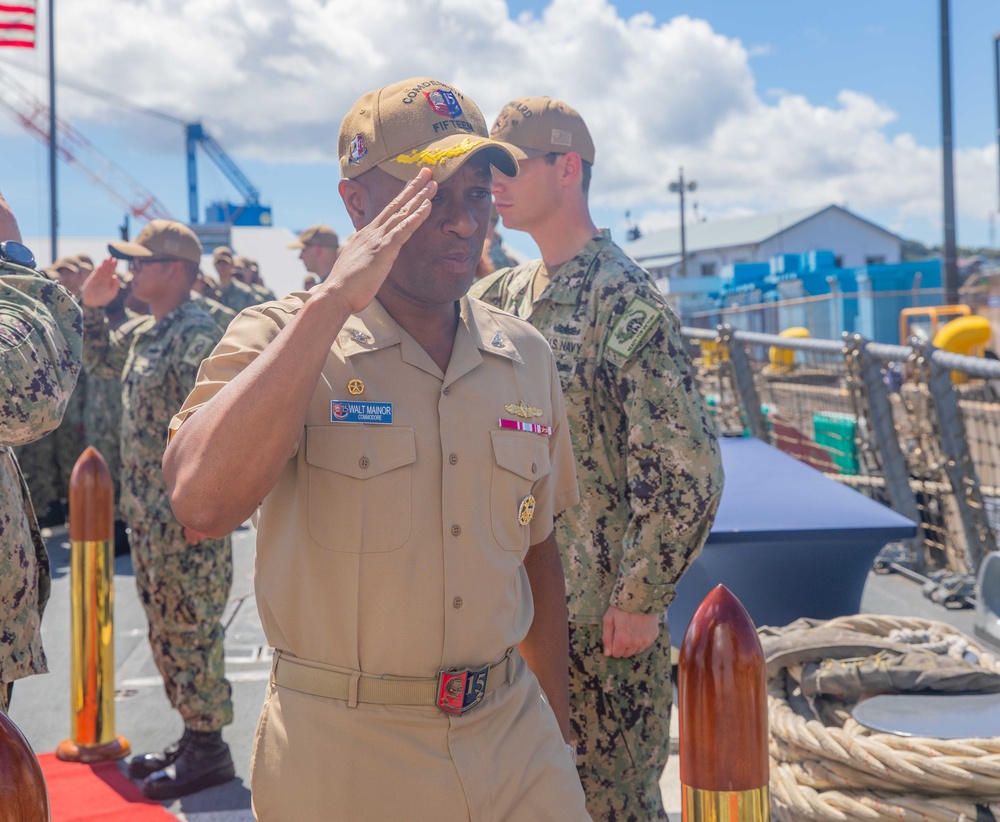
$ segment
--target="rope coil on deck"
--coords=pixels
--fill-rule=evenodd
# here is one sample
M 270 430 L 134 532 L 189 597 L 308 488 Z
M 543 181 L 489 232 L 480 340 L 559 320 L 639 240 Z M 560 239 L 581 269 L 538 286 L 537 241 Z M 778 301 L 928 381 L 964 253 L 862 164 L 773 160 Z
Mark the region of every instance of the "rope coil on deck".
M 1000 660 L 971 638 L 946 623 L 907 617 L 856 615 L 826 621 L 800 620 L 783 628 L 761 628 L 759 633 L 768 663 L 770 743 L 770 783 L 773 819 L 786 822 L 870 820 L 911 820 L 915 822 L 1000 821 L 1000 737 L 944 740 L 873 732 L 850 717 L 859 696 L 908 690 L 897 683 L 912 679 L 911 693 L 934 688 L 935 667 L 948 668 L 952 685 L 944 684 L 940 690 L 1000 692 Z M 915 660 L 928 673 L 899 670 L 903 658 Z M 863 693 L 850 694 L 854 683 Z M 858 683 L 843 682 L 856 674 Z

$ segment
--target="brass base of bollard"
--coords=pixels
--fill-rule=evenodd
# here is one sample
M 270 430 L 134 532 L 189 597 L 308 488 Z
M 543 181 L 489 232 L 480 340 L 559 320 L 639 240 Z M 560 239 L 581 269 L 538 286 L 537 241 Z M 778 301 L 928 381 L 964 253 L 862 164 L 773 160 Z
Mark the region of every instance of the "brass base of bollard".
M 698 822 L 761 822 L 770 818 L 769 787 L 765 786 L 756 789 L 741 791 L 716 791 L 697 789 L 683 784 L 682 819 L 686 822 L 694 820 Z
M 70 740 L 65 740 L 59 744 L 55 752 L 58 759 L 69 762 L 78 762 L 86 764 L 95 762 L 121 759 L 129 755 L 131 751 L 130 744 L 127 739 L 119 735 L 109 742 L 99 745 L 80 745 Z

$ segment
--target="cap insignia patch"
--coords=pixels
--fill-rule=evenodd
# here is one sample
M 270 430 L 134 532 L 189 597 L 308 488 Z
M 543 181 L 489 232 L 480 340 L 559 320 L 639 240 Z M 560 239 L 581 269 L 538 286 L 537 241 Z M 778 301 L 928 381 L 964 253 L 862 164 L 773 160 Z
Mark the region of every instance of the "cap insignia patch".
M 465 138 L 458 144 L 449 148 L 434 150 L 424 149 L 411 151 L 409 155 L 401 154 L 395 158 L 395 162 L 406 165 L 413 164 L 431 166 L 437 165 L 451 158 L 460 156 L 470 152 L 485 141 L 481 138 L 477 139 Z
M 363 135 L 359 133 L 355 136 L 350 145 L 349 163 L 358 163 L 368 154 Z
M 444 117 L 448 117 L 454 119 L 462 115 L 462 109 L 454 92 L 443 89 L 435 89 L 430 91 L 424 91 L 423 93 L 434 112 Z

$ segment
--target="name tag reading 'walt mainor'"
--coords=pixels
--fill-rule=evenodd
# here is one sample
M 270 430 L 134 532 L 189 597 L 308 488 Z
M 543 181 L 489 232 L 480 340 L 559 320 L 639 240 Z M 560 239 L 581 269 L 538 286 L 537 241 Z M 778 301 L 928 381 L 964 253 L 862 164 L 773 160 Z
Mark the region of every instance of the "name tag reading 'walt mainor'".
M 393 410 L 392 403 L 366 402 L 334 400 L 331 403 L 331 422 L 346 422 L 380 424 L 392 424 Z

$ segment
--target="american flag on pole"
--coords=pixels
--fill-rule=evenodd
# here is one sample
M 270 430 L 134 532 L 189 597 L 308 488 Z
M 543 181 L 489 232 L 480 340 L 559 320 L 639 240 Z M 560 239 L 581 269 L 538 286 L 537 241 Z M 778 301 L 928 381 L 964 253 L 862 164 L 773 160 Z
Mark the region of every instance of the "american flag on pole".
M 34 48 L 35 42 L 36 16 L 36 0 L 19 0 L 15 3 L 0 1 L 0 47 L 11 47 Z

